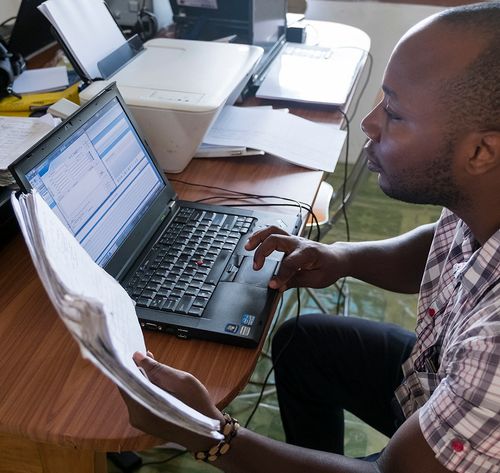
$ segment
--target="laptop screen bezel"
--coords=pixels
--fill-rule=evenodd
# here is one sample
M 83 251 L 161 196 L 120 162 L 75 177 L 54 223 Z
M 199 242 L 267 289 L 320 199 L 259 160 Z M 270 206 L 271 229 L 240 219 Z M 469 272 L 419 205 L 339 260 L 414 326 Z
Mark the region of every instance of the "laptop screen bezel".
M 117 99 L 124 110 L 133 127 L 162 179 L 164 187 L 155 198 L 116 251 L 102 267 L 110 274 L 118 280 L 125 274 L 170 212 L 171 203 L 177 198 L 175 192 L 166 178 L 137 124 L 128 110 L 115 84 L 112 83 L 90 101 L 79 109 L 53 130 L 38 143 L 27 151 L 8 168 L 23 192 L 30 192 L 32 187 L 26 176 L 33 169 L 40 165 L 49 155 L 53 151 L 82 127 L 93 117 L 96 112 L 106 106 L 110 101 Z

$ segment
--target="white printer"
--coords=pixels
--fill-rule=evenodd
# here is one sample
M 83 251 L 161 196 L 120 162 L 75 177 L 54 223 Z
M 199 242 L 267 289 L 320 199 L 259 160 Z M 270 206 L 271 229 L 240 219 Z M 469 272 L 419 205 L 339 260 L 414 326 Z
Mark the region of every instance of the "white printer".
M 88 81 L 98 77 L 105 77 L 105 80 L 93 80 L 79 95 L 83 103 L 88 101 L 110 82 L 116 82 L 120 92 L 135 117 L 156 157 L 165 171 L 179 173 L 185 168 L 195 153 L 207 130 L 225 104 L 232 104 L 245 86 L 263 53 L 260 47 L 248 45 L 164 38 L 154 39 L 144 43 L 143 48 L 130 47 L 117 26 L 102 0 L 47 0 L 38 7 L 53 25 L 63 47 L 82 77 Z
M 124 67 L 106 80 L 93 82 L 79 94 L 83 103 L 89 100 L 111 81 L 116 81 L 121 94 L 132 112 L 160 164 L 166 172 L 180 173 L 187 165 L 195 153 L 207 130 L 225 104 L 232 104 L 245 86 L 263 52 L 261 48 L 246 45 L 171 39 L 162 38 L 150 40 L 144 44 L 144 51 L 140 53 Z

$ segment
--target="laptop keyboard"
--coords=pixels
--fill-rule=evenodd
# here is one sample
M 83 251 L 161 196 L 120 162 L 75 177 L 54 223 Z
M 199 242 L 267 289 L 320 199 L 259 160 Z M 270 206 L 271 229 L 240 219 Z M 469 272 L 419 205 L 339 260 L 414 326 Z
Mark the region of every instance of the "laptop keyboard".
M 197 317 L 201 316 L 233 252 L 243 235 L 250 230 L 254 218 L 217 213 L 191 208 L 182 208 L 156 244 L 152 248 L 142 264 L 124 287 L 139 306 Z

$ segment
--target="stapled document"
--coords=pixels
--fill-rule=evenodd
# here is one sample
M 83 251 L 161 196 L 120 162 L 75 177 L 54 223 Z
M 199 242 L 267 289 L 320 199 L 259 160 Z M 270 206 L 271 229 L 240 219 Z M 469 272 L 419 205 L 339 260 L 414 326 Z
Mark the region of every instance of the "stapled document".
M 205 136 L 202 142 L 214 145 L 235 146 L 242 146 L 262 150 L 297 165 L 312 169 L 333 172 L 345 142 L 346 132 L 329 125 L 319 124 L 279 110 L 273 110 L 266 107 L 242 107 L 226 106 Z
M 135 351 L 146 353 L 145 343 L 132 300 L 116 280 L 95 263 L 37 192 L 12 196 L 11 201 L 36 269 L 52 303 L 69 331 L 80 347 L 81 355 L 90 361 L 106 376 L 125 392 L 155 415 L 192 431 L 218 439 L 223 438 L 219 431 L 219 420 L 212 419 L 193 409 L 149 381 L 134 363 L 132 356 Z

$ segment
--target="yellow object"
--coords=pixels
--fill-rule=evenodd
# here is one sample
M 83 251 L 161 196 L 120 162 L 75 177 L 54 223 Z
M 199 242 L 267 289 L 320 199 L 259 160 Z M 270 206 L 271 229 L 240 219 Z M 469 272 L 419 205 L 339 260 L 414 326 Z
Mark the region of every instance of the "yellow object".
M 61 91 L 35 94 L 26 94 L 19 98 L 14 96 L 10 96 L 0 100 L 0 115 L 14 115 L 23 114 L 20 116 L 26 116 L 40 108 L 49 106 L 61 99 L 65 98 L 77 104 L 79 104 L 78 84 L 74 84 L 69 87 Z

